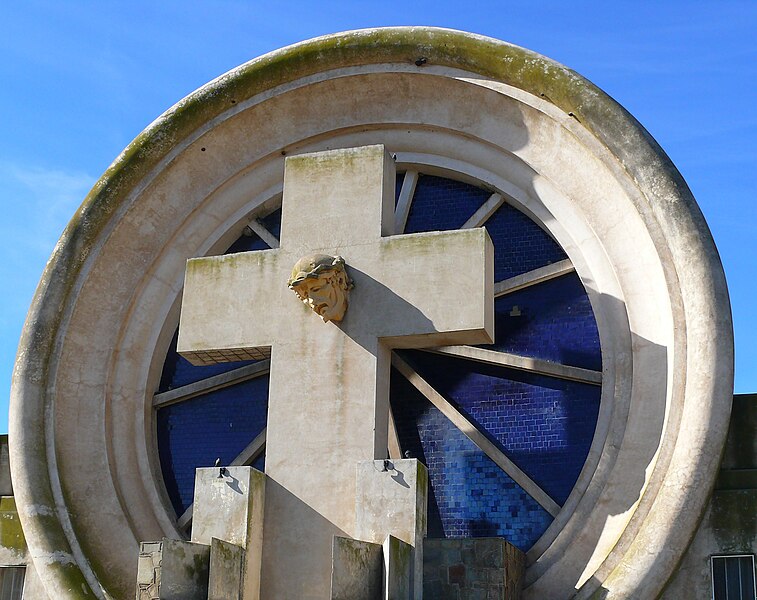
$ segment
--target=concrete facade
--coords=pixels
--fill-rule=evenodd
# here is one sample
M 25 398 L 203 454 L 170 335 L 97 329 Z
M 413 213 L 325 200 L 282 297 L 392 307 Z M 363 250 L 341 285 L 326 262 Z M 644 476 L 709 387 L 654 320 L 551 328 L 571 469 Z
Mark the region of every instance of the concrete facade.
M 757 394 L 735 395 L 726 447 L 715 487 L 699 528 L 676 573 L 663 594 L 666 599 L 688 598 L 703 600 L 711 598 L 712 579 L 710 557 L 714 555 L 757 555 L 757 442 Z
M 208 595 L 208 600 L 240 600 L 244 599 L 245 571 L 245 550 L 241 547 L 218 539 L 212 538 L 210 546 Z
M 155 449 L 153 397 L 178 320 L 187 259 L 223 253 L 253 219 L 269 213 L 281 204 L 285 156 L 384 144 L 397 169 L 449 175 L 487 187 L 539 224 L 562 247 L 590 297 L 602 346 L 601 401 L 595 435 L 579 480 L 547 530 L 527 553 L 524 598 L 655 598 L 665 590 L 679 564 L 703 573 L 700 558 L 690 567 L 685 553 L 708 506 L 726 436 L 732 392 L 732 332 L 725 277 L 706 225 L 682 177 L 644 129 L 603 92 L 573 72 L 537 54 L 498 41 L 449 30 L 400 28 L 345 33 L 314 40 L 258 58 L 209 84 L 168 111 L 126 149 L 93 190 L 63 236 L 45 272 L 28 316 L 16 365 L 11 400 L 10 459 L 19 518 L 42 584 L 56 598 L 124 598 L 133 595 L 139 541 L 183 537 L 163 481 Z M 402 102 L 376 102 L 377 98 L 395 98 L 400 90 Z M 347 458 L 352 470 L 357 461 L 381 456 Z

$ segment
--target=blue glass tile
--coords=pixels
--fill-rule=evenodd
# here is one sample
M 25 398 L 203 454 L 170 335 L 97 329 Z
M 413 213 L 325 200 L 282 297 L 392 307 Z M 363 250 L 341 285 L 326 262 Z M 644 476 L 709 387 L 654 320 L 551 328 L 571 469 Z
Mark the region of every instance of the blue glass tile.
M 405 233 L 459 229 L 488 198 L 491 193 L 466 183 L 429 175 L 420 175 L 410 209 L 406 226 Z
M 157 429 L 160 464 L 168 493 L 177 515 L 181 515 L 193 501 L 195 468 L 213 466 L 217 458 L 221 458 L 221 464 L 228 465 L 266 426 L 269 377 L 261 377 L 160 409 L 157 413 Z
M 594 435 L 600 403 L 600 387 L 531 374 L 524 372 L 416 351 L 407 351 L 400 353 L 430 385 L 464 414 L 483 432 L 520 468 L 559 504 L 563 504 L 572 490 L 584 464 Z
M 426 464 L 429 471 L 429 504 L 428 537 L 503 537 L 524 551 L 528 550 L 552 522 L 552 517 L 452 424 L 446 417 L 428 402 L 397 372 L 393 370 L 391 380 L 392 404 L 402 448 Z
M 572 273 L 498 298 L 495 302 L 495 344 L 484 347 L 594 370 L 601 370 L 601 355 L 599 335 L 591 306 L 583 285 L 576 274 Z
M 559 246 L 546 232 L 527 216 L 510 205 L 504 204 L 489 219 L 485 225 L 494 245 L 495 271 L 494 276 L 495 282 L 500 281 L 567 258 L 567 256 Z
M 248 236 L 244 235 L 237 239 L 228 250 L 225 254 L 231 254 L 252 251 L 267 250 L 271 248 L 259 237 L 254 233 Z

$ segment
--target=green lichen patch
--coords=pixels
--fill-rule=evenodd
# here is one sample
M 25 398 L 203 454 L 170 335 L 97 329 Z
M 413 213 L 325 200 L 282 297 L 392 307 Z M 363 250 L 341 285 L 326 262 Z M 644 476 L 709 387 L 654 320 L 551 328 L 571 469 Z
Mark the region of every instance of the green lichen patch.
M 27 548 L 26 542 L 16 508 L 15 498 L 8 496 L 6 497 L 0 497 L 0 544 L 4 548 L 10 549 L 18 554 L 24 554 Z

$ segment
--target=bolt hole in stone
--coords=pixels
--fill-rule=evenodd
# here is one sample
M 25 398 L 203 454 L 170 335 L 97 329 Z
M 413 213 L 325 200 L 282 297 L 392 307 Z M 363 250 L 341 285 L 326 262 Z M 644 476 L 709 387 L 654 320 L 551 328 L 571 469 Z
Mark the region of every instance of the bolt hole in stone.
M 205 146 L 204 148 L 203 146 L 201 149 L 202 152 L 205 152 L 206 150 Z

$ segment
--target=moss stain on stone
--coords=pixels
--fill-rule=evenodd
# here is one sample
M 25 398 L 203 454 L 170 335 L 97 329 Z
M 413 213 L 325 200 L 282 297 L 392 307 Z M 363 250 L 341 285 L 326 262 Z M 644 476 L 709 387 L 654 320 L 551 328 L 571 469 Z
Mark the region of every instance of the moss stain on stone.
M 0 497 L 0 546 L 10 549 L 19 554 L 24 554 L 27 548 L 24 535 L 16 508 L 15 499 L 12 497 Z
M 711 508 L 709 515 L 709 526 L 718 542 L 718 549 L 723 552 L 746 552 L 751 553 L 753 545 L 757 539 L 757 490 L 728 490 L 713 493 Z

